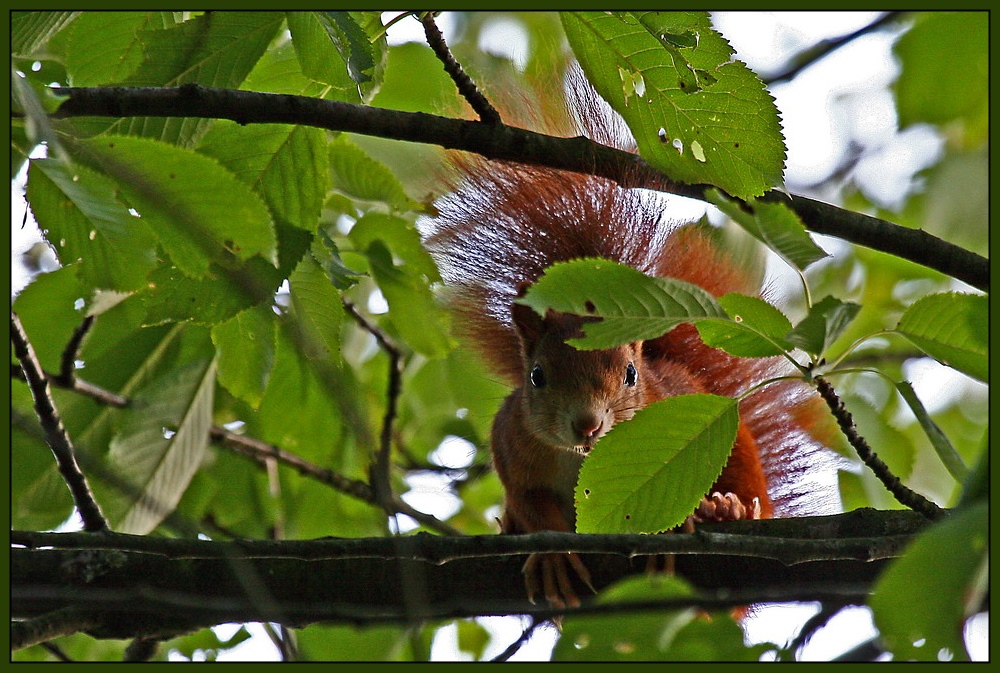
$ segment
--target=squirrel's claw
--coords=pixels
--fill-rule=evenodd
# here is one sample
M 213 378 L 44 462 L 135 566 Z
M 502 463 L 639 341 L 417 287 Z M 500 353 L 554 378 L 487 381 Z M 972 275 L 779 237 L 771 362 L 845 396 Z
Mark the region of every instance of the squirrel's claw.
M 581 603 L 573 586 L 569 571 L 570 567 L 586 586 L 596 593 L 591 581 L 590 573 L 577 554 L 571 553 L 536 553 L 529 556 L 522 570 L 524 576 L 529 601 L 533 603 L 535 595 L 541 590 L 550 605 L 557 608 L 579 607 Z

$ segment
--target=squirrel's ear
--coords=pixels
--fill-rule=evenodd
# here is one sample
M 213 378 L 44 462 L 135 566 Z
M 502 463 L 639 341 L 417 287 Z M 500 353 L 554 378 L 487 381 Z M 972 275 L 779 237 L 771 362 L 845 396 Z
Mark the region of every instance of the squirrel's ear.
M 544 320 L 531 307 L 520 304 L 514 303 L 511 310 L 513 322 L 525 346 L 530 346 L 537 342 L 544 330 Z

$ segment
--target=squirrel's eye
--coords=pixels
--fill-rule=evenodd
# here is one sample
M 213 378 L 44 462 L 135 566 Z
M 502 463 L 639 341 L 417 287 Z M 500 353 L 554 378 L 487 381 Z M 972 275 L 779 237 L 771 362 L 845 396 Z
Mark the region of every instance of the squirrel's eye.
M 631 362 L 627 365 L 624 383 L 627 387 L 632 387 L 636 385 L 637 379 L 637 371 L 634 365 Z
M 541 366 L 536 364 L 532 369 L 530 373 L 530 383 L 536 388 L 544 387 L 546 383 L 545 375 Z

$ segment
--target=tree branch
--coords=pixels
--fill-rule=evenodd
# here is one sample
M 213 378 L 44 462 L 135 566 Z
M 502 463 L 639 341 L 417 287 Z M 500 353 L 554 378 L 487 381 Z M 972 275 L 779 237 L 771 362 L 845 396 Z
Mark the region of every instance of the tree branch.
M 225 622 L 272 621 L 295 627 L 319 621 L 361 624 L 504 614 L 531 614 L 543 618 L 554 616 L 553 610 L 527 603 L 521 573 L 524 553 L 535 550 L 604 552 L 585 557 L 595 586 L 601 588 L 627 575 L 644 573 L 646 562 L 631 555 L 676 553 L 676 572 L 700 591 L 694 600 L 612 607 L 595 605 L 585 598 L 583 611 L 654 609 L 692 605 L 718 609 L 764 601 L 823 600 L 847 604 L 863 602 L 871 585 L 888 559 L 900 553 L 906 540 L 929 523 L 914 512 L 862 510 L 839 516 L 703 525 L 698 533 L 654 536 L 586 536 L 550 533 L 527 536 L 442 537 L 424 534 L 391 539 L 215 542 L 122 535 L 94 536 L 13 531 L 11 553 L 11 612 L 16 619 L 29 619 L 71 607 L 101 624 L 87 631 L 98 637 L 167 636 Z M 799 552 L 790 565 L 770 558 L 778 541 Z M 762 545 L 757 556 L 739 558 L 755 545 Z M 827 535 L 837 532 L 851 536 L 841 541 Z M 81 563 L 81 549 L 91 562 Z
M 111 533 L 96 539 L 86 533 L 60 533 L 25 531 L 11 531 L 11 544 L 34 548 L 109 550 L 154 554 L 176 559 L 203 557 L 222 558 L 249 556 L 260 558 L 294 558 L 304 560 L 396 558 L 441 564 L 456 560 L 550 552 L 602 553 L 628 556 L 664 554 L 738 555 L 769 559 L 789 565 L 819 560 L 846 559 L 869 561 L 895 557 L 904 541 L 927 525 L 926 519 L 915 512 L 864 509 L 838 515 L 699 524 L 696 533 L 661 535 L 597 535 L 549 531 L 523 535 L 436 536 L 425 533 L 393 538 L 332 538 L 304 541 L 240 540 L 223 542 L 195 539 L 164 538 Z
M 328 468 L 323 468 L 273 445 L 248 437 L 231 432 L 219 426 L 212 426 L 209 431 L 211 439 L 233 452 L 261 462 L 271 459 L 294 469 L 303 475 L 328 485 L 347 495 L 372 504 L 378 505 L 371 487 L 366 483 L 348 478 Z M 72 362 L 78 352 L 83 337 L 92 325 L 92 320 L 86 320 L 75 332 L 63 355 L 62 371 L 58 376 L 39 370 L 49 383 L 91 398 L 101 404 L 118 408 L 126 408 L 131 404 L 128 399 L 77 377 L 73 371 L 67 371 L 67 362 Z M 433 516 L 415 509 L 395 494 L 390 494 L 390 513 L 405 514 L 430 529 L 448 535 L 460 535 L 459 531 Z M 12 365 L 11 376 L 29 382 L 23 368 Z M 118 481 L 116 485 L 125 486 L 124 482 Z M 111 475 L 104 474 L 105 479 Z
M 375 500 L 390 517 L 395 513 L 394 504 L 395 497 L 392 491 L 391 480 L 391 453 L 394 421 L 397 413 L 398 400 L 402 390 L 402 367 L 403 353 L 389 337 L 360 313 L 356 306 L 345 298 L 341 298 L 345 309 L 358 325 L 372 336 L 389 358 L 386 409 L 384 415 L 378 450 L 369 471 L 369 479 Z
M 933 502 L 904 485 L 901 481 L 878 456 L 859 433 L 849 412 L 830 383 L 818 375 L 815 380 L 817 390 L 835 418 L 843 433 L 866 466 L 868 466 L 891 494 L 902 504 L 933 520 L 939 519 L 947 513 Z
M 27 620 L 11 622 L 11 652 L 20 649 L 45 642 L 56 638 L 90 630 L 101 626 L 103 620 L 97 615 L 87 614 L 75 607 L 65 607 Z
M 36 413 L 45 433 L 45 440 L 55 457 L 59 471 L 70 491 L 75 505 L 83 521 L 85 530 L 89 532 L 104 532 L 110 528 L 77 461 L 74 447 L 52 398 L 48 378 L 44 372 L 17 314 L 11 310 L 11 338 L 14 353 L 19 362 L 33 397 Z
M 448 118 L 422 113 L 411 113 L 307 97 L 210 88 L 192 83 L 173 88 L 130 88 L 126 87 L 62 88 L 53 91 L 69 97 L 52 116 L 57 119 L 81 116 L 123 117 L 184 117 L 229 119 L 241 124 L 272 123 L 298 124 L 412 142 L 434 144 L 449 149 L 470 151 L 491 159 L 516 162 L 596 175 L 615 181 L 624 187 L 645 187 L 705 201 L 709 185 L 689 185 L 672 181 L 635 155 L 582 138 L 558 138 L 508 126 Z M 797 213 L 807 228 L 912 261 L 961 280 L 986 292 L 989 288 L 989 262 L 981 256 L 926 233 L 801 196 L 770 191 L 762 199 L 784 203 Z
M 424 29 L 427 43 L 444 66 L 445 70 L 452 79 L 460 93 L 478 115 L 481 121 L 490 124 L 498 124 L 502 122 L 500 115 L 480 91 L 474 82 L 457 61 L 451 52 L 442 33 L 436 24 L 434 12 L 425 12 L 419 17 Z
M 849 34 L 823 40 L 813 45 L 809 48 L 795 55 L 784 69 L 762 79 L 768 86 L 793 79 L 804 70 L 840 48 L 850 43 L 860 37 L 876 31 L 887 25 L 897 21 L 906 13 L 898 11 L 887 11 L 881 17 Z

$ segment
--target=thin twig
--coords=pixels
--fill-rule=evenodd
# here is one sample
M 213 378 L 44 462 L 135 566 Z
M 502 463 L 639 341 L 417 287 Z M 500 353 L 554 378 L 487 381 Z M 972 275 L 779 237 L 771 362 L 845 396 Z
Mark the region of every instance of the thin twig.
M 340 492 L 370 504 L 377 504 L 373 490 L 367 483 L 346 477 L 330 469 L 319 466 L 271 444 L 252 438 L 236 434 L 218 426 L 213 426 L 210 430 L 210 436 L 228 449 L 258 461 L 274 460 L 296 470 L 302 475 L 331 486 Z M 460 535 L 457 530 L 429 514 L 416 510 L 395 495 L 391 502 L 391 513 L 403 514 L 412 518 L 428 528 L 446 535 Z
M 424 27 L 427 42 L 437 57 L 443 64 L 445 69 L 456 85 L 460 94 L 464 97 L 478 115 L 481 121 L 488 124 L 502 124 L 501 116 L 481 92 L 475 83 L 455 59 L 435 21 L 435 13 L 429 11 L 424 13 L 419 17 Z
M 820 611 L 808 619 L 788 647 L 793 654 L 805 645 L 814 633 L 826 625 L 830 619 L 844 609 L 845 605 L 841 603 L 823 603 L 821 607 Z
M 905 486 L 901 481 L 876 454 L 857 430 L 852 417 L 830 383 L 818 375 L 814 379 L 818 391 L 830 409 L 842 431 L 861 459 L 899 502 L 933 520 L 939 519 L 945 515 L 945 511 L 922 495 Z
M 68 486 L 87 532 L 103 532 L 109 530 L 108 524 L 77 461 L 74 448 L 52 398 L 48 378 L 43 371 L 32 346 L 16 313 L 11 311 L 11 337 L 16 357 L 20 363 L 34 400 L 36 413 L 44 430 L 46 441 L 55 457 L 59 471 Z
M 94 400 L 103 405 L 118 408 L 126 408 L 130 406 L 129 399 L 74 376 L 72 381 L 69 385 L 65 385 L 60 376 L 44 371 L 43 373 L 52 385 L 72 391 Z M 11 377 L 27 382 L 24 372 L 20 366 L 11 365 Z
M 534 616 L 533 616 L 529 625 L 520 635 L 517 639 L 513 642 L 502 652 L 493 658 L 491 661 L 496 662 L 506 662 L 524 646 L 538 627 L 546 621 Z
M 71 388 L 76 378 L 76 363 L 84 339 L 94 323 L 94 315 L 88 315 L 74 331 L 62 354 L 60 371 L 57 377 L 53 377 L 53 381 L 62 387 Z
M 394 513 L 393 501 L 394 497 L 391 487 L 391 454 L 393 427 L 397 411 L 397 407 L 402 385 L 401 381 L 403 353 L 379 328 L 362 315 L 354 304 L 345 298 L 342 303 L 347 311 L 363 329 L 373 336 L 389 358 L 389 365 L 387 391 L 387 400 L 380 439 L 380 446 L 370 472 L 370 480 L 376 502 L 382 506 L 388 514 Z
M 905 12 L 895 11 L 888 11 L 876 20 L 849 34 L 821 41 L 810 48 L 798 54 L 785 69 L 764 79 L 765 84 L 770 85 L 791 80 L 804 70 L 840 48 L 860 37 L 876 31 L 880 29 L 887 24 L 898 20 Z

